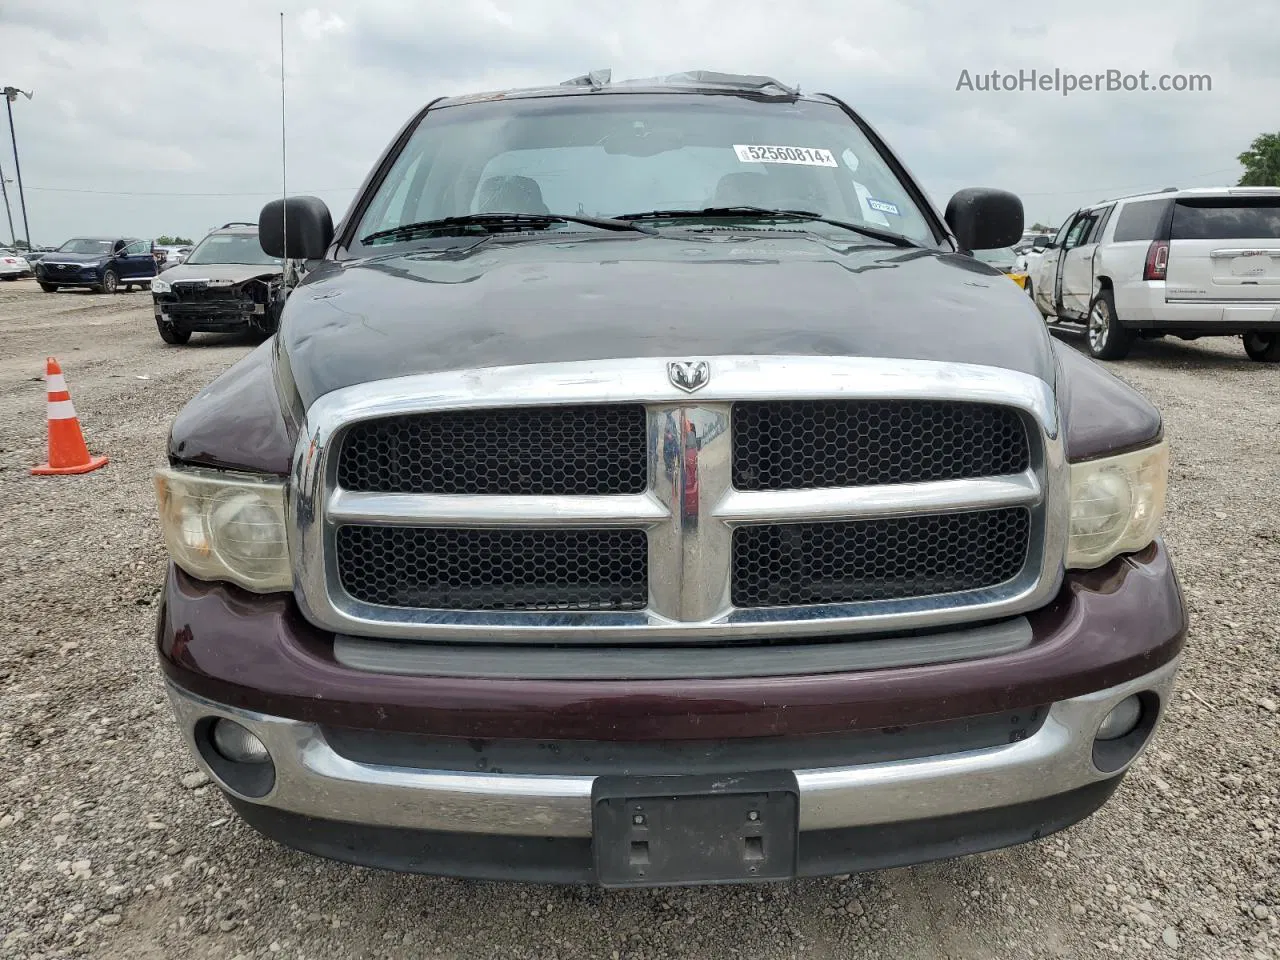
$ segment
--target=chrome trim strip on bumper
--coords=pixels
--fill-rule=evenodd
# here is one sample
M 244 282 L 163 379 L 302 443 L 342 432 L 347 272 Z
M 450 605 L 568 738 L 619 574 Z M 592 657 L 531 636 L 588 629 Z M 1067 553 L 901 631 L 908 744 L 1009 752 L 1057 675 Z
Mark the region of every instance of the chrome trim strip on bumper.
M 170 685 L 169 691 L 177 719 L 192 752 L 206 773 L 217 779 L 195 749 L 194 731 L 201 718 L 225 716 L 246 726 L 268 746 L 276 766 L 275 785 L 265 797 L 239 799 L 309 816 L 371 825 L 471 833 L 534 836 L 590 836 L 592 777 L 432 771 L 359 763 L 340 756 L 327 745 L 319 726 L 267 716 L 208 702 Z M 1097 725 L 1126 696 L 1151 689 L 1159 696 L 1162 716 L 1169 702 L 1178 665 L 1176 660 L 1151 673 L 1115 687 L 1052 704 L 1043 726 L 1027 739 L 1007 745 L 919 759 L 795 771 L 799 789 L 801 831 L 908 821 L 1014 805 L 1064 793 L 1119 774 L 1099 772 L 1091 759 Z
M 337 633 L 400 640 L 423 639 L 441 642 L 635 644 L 897 631 L 1005 618 L 1045 605 L 1062 580 L 1066 538 L 1067 472 L 1052 386 L 1031 375 L 981 365 L 850 357 L 727 356 L 706 358 L 712 379 L 692 396 L 670 382 L 663 359 L 627 359 L 514 366 L 423 375 L 362 384 L 328 393 L 311 406 L 297 445 L 287 513 L 297 601 L 309 621 Z M 433 411 L 619 402 L 644 403 L 648 414 L 649 489 L 641 494 L 604 496 L 512 496 L 357 493 L 339 488 L 335 454 L 349 425 L 369 419 Z M 389 607 L 358 601 L 343 590 L 336 569 L 336 533 L 342 523 L 461 527 L 644 528 L 649 548 L 649 599 L 642 611 L 484 611 Z M 731 411 L 733 402 L 772 399 L 883 399 L 961 401 L 1006 405 L 1020 412 L 1031 443 L 1032 464 L 1023 474 L 937 482 L 790 491 L 739 491 L 732 488 Z M 1025 505 L 1033 516 L 1027 562 L 1020 573 L 1005 583 L 961 593 L 849 603 L 737 608 L 731 603 L 732 533 L 737 524 L 854 520 Z M 667 462 L 663 450 L 680 449 L 675 463 Z

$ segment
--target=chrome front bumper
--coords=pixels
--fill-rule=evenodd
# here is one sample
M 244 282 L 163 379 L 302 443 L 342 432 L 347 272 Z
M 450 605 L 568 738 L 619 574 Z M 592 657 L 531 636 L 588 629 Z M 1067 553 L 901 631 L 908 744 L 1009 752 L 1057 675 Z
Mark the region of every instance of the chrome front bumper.
M 337 754 L 326 742 L 319 726 L 245 711 L 206 701 L 171 685 L 169 691 L 179 725 L 196 760 L 227 792 L 242 800 L 312 817 L 369 825 L 480 834 L 561 837 L 591 836 L 593 777 L 439 771 L 358 763 Z M 1125 768 L 1103 773 L 1093 763 L 1093 743 L 1100 722 L 1121 699 L 1147 690 L 1159 696 L 1161 720 L 1170 699 L 1178 664 L 1176 659 L 1149 674 L 1114 687 L 1053 704 L 1040 730 L 1024 740 L 1002 746 L 909 760 L 795 771 L 799 789 L 800 830 L 809 831 L 911 821 L 1014 805 L 1059 795 L 1119 775 Z M 201 758 L 195 740 L 197 724 L 209 717 L 227 717 L 247 727 L 268 746 L 277 771 L 273 788 L 263 797 L 248 797 L 228 789 Z

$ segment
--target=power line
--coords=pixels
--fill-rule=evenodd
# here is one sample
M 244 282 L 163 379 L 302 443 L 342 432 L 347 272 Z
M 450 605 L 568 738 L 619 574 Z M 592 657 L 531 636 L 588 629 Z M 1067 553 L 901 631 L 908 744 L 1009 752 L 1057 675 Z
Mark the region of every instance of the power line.
M 266 197 L 278 197 L 279 191 L 235 192 L 150 192 L 114 191 L 57 187 L 45 187 L 28 185 L 25 189 L 48 192 L 127 197 L 167 197 L 204 198 Z M 319 188 L 307 191 L 309 193 L 325 193 L 347 191 L 354 191 L 357 187 L 335 187 L 331 188 Z

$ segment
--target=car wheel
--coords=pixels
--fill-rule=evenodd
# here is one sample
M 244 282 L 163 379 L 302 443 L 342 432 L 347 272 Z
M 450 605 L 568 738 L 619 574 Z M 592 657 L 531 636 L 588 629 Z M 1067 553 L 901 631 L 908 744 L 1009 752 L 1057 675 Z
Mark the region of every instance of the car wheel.
M 39 282 L 40 289 L 46 293 L 55 293 L 58 289 L 57 285 L 55 284 L 43 282 Z
M 1110 289 L 1104 289 L 1095 298 L 1090 307 L 1088 318 L 1087 335 L 1090 354 L 1097 359 L 1114 360 L 1123 359 L 1128 353 L 1134 338 L 1133 332 L 1121 326 L 1116 317 L 1113 295 Z
M 172 324 L 157 319 L 156 322 L 158 331 L 163 341 L 168 344 L 177 345 L 184 345 L 191 339 L 191 330 L 183 330 L 178 328 Z
M 119 282 L 117 274 L 112 269 L 107 269 L 104 273 L 101 283 L 91 288 L 96 292 L 110 294 L 114 294 L 118 291 Z
M 1245 350 L 1250 359 L 1261 362 L 1275 363 L 1280 362 L 1280 333 L 1267 333 L 1256 331 L 1249 331 L 1242 336 Z

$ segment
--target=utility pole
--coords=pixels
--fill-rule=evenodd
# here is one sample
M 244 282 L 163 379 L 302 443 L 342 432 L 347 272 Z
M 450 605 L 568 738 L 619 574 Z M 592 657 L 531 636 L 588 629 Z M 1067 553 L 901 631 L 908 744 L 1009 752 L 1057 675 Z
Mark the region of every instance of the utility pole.
M 0 171 L 0 190 L 3 194 L 4 203 L 12 242 L 16 244 L 17 235 L 14 230 L 11 209 L 7 192 L 7 182 L 3 174 L 2 168 Z
M 24 91 L 12 86 L 4 86 L 3 91 L 6 101 L 19 195 L 27 247 L 27 251 L 31 252 L 31 240 L 25 204 L 25 200 L 16 141 L 16 134 L 13 122 L 12 104 L 20 93 L 30 100 L 33 96 L 32 92 Z

